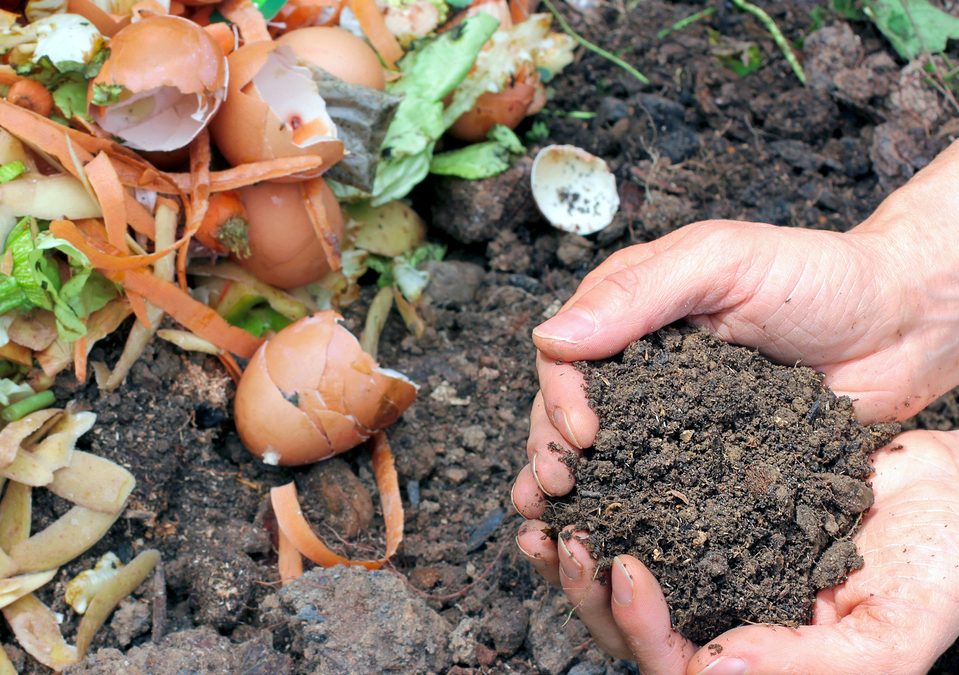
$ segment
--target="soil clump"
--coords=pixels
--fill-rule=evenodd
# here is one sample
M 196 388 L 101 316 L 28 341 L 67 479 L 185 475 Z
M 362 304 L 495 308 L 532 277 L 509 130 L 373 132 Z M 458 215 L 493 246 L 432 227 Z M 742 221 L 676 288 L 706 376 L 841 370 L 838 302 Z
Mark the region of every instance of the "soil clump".
M 572 496 L 554 501 L 546 519 L 557 532 L 570 526 L 589 532 L 586 545 L 606 569 L 614 556 L 627 552 L 642 560 L 659 580 L 671 609 L 674 627 L 692 640 L 703 642 L 744 622 L 795 625 L 809 622 L 814 592 L 841 582 L 863 563 L 851 538 L 874 498 L 865 478 L 871 473 L 868 455 L 888 442 L 900 428 L 895 423 L 864 427 L 855 419 L 851 399 L 836 396 L 822 384 L 822 375 L 808 368 L 776 365 L 750 349 L 729 345 L 703 331 L 684 326 L 665 328 L 630 345 L 621 356 L 608 361 L 578 364 L 587 377 L 589 401 L 602 422 L 593 449 L 582 459 L 568 458 L 578 483 Z

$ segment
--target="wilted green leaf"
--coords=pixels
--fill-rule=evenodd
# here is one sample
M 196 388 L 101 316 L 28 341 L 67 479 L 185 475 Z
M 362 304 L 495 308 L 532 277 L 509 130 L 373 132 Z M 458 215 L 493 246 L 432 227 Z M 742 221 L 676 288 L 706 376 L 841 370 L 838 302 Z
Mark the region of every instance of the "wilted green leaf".
M 936 7 L 926 0 L 865 0 L 863 8 L 864 12 L 890 42 L 903 59 L 910 60 L 924 53 L 936 54 L 944 52 L 949 39 L 959 39 L 959 19 Z

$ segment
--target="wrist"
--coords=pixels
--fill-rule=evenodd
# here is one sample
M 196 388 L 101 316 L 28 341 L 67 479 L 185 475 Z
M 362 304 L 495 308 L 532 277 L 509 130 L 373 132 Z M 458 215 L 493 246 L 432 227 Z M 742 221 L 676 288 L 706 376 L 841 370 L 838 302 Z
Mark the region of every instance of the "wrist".
M 890 302 L 898 303 L 902 320 L 899 336 L 912 361 L 909 365 L 915 376 L 912 389 L 919 400 L 914 413 L 942 394 L 959 385 L 959 143 L 954 143 L 931 164 L 883 202 L 873 215 L 848 234 L 870 249 L 877 266 L 876 276 Z

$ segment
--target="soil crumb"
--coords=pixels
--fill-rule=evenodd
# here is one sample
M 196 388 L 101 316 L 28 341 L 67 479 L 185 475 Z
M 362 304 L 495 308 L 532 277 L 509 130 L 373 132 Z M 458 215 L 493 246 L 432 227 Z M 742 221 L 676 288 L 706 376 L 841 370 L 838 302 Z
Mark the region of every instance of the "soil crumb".
M 632 344 L 617 358 L 601 362 L 577 364 L 586 375 L 589 401 L 602 422 L 594 447 L 582 460 L 571 459 L 578 486 L 571 496 L 553 501 L 546 518 L 555 533 L 570 525 L 589 531 L 588 546 L 604 570 L 616 555 L 630 553 L 644 562 L 659 580 L 671 610 L 674 628 L 701 644 L 744 622 L 796 625 L 809 622 L 814 592 L 841 582 L 863 562 L 850 539 L 874 498 L 866 480 L 871 470 L 867 455 L 890 440 L 899 427 L 893 424 L 864 427 L 855 419 L 850 398 L 836 398 L 813 369 L 776 365 L 750 349 L 729 345 L 701 330 L 671 326 Z

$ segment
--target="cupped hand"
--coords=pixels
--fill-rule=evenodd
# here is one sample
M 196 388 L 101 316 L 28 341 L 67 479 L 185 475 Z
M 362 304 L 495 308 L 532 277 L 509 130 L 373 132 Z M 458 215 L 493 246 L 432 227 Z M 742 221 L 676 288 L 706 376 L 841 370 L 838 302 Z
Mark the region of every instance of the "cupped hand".
M 634 557 L 620 556 L 614 560 L 609 582 L 594 580 L 595 564 L 576 535 L 558 546 L 542 536 L 542 523 L 527 521 L 518 539 L 519 547 L 547 577 L 558 581 L 599 644 L 612 654 L 636 660 L 641 672 L 659 675 L 681 674 L 740 675 L 747 673 L 924 673 L 959 634 L 959 433 L 918 431 L 900 435 L 894 442 L 874 455 L 872 484 L 875 502 L 854 539 L 865 563 L 841 585 L 819 592 L 815 600 L 812 625 L 797 627 L 751 625 L 730 630 L 700 648 L 673 631 L 663 593 L 648 569 Z

